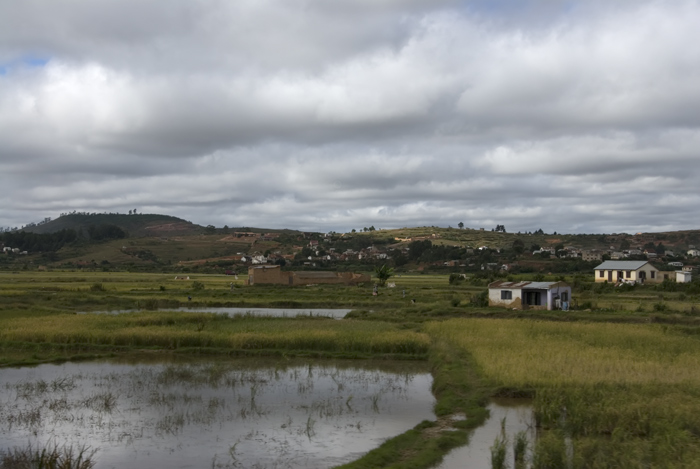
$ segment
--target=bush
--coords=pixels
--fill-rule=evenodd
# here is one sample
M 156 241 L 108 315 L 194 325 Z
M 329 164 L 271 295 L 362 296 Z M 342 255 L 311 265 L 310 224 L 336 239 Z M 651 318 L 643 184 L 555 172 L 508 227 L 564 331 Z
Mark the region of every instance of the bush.
M 98 291 L 103 292 L 101 291 L 106 291 L 106 289 L 103 285 L 102 283 L 95 283 L 90 286 L 90 291 Z
M 196 291 L 203 290 L 205 289 L 205 285 L 201 282 L 197 281 L 194 281 L 192 285 L 192 289 Z
M 470 305 L 476 307 L 485 307 L 489 305 L 488 298 L 488 290 L 485 290 L 480 293 L 476 295 L 472 295 L 470 299 Z
M 456 273 L 452 273 L 449 277 L 449 284 L 452 285 L 457 285 L 461 284 L 464 280 L 464 276 L 463 278 L 461 274 Z

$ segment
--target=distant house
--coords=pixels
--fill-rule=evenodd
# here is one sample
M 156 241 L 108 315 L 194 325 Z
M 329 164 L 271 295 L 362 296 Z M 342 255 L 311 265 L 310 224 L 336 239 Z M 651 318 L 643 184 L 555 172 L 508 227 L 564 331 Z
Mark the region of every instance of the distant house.
M 282 271 L 279 265 L 274 266 L 257 266 L 249 267 L 247 285 L 265 284 L 286 285 L 292 286 L 297 285 L 322 284 L 343 284 L 350 285 L 365 282 L 370 282 L 371 278 L 368 274 L 364 274 L 348 272 L 332 272 L 324 271 L 318 272 L 300 271 L 294 272 Z
M 645 281 L 654 282 L 659 282 L 661 281 L 658 269 L 653 266 L 647 261 L 628 261 L 612 260 L 604 262 L 595 268 L 595 282 L 607 282 L 612 283 L 623 282 L 644 283 Z
M 692 272 L 690 271 L 676 271 L 676 282 L 679 283 L 688 283 L 692 281 Z
M 582 260 L 587 261 L 601 261 L 602 259 L 602 254 L 601 252 L 586 250 L 588 251 L 583 251 L 582 256 Z
M 535 282 L 523 281 L 519 282 L 501 281 L 497 281 L 489 284 L 489 306 L 499 306 L 511 308 L 526 309 L 544 309 L 548 310 L 559 309 L 567 309 L 571 298 L 571 287 L 564 282 Z
M 689 249 L 687 252 L 687 256 L 690 257 L 699 257 L 700 255 L 700 250 L 696 249 Z

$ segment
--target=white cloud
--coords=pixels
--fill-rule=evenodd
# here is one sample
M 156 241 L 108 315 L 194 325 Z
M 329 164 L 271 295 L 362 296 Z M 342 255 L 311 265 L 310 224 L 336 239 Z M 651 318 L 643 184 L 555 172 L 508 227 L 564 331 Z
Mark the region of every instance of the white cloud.
M 381 2 L 263 1 L 227 2 L 222 0 L 117 2 L 27 0 L 0 4 L 0 187 L 0 226 L 17 225 L 70 210 L 113 211 L 144 207 L 206 224 L 342 230 L 360 226 L 455 225 L 461 220 L 468 226 L 504 224 L 510 229 L 634 231 L 636 227 L 693 228 L 698 205 L 692 191 L 699 177 L 700 121 L 700 51 L 691 45 L 700 41 L 700 5 L 696 2 L 530 2 L 504 4 L 481 1 L 385 1 Z

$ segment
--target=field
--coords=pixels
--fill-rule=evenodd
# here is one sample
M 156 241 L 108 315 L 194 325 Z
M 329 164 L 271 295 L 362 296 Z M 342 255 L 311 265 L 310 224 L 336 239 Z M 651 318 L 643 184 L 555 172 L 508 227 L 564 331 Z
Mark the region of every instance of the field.
M 21 365 L 56 360 L 150 353 L 224 356 L 327 357 L 427 360 L 432 369 L 437 421 L 425 423 L 387 442 L 348 467 L 431 467 L 449 449 L 467 441 L 468 430 L 483 423 L 490 396 L 524 396 L 533 398 L 538 431 L 533 467 L 700 467 L 700 323 L 697 316 L 698 297 L 690 290 L 666 286 L 624 290 L 591 284 L 580 278 L 565 279 L 574 285 L 574 296 L 585 308 L 568 312 L 526 312 L 484 307 L 479 302 L 487 280 L 472 279 L 458 285 L 448 283 L 448 276 L 406 275 L 392 278 L 395 288 L 381 288 L 379 296 L 372 296 L 372 286 L 248 287 L 231 276 L 193 275 L 182 280 L 168 274 L 57 271 L 0 273 L 0 365 Z M 291 308 L 342 307 L 354 309 L 343 321 L 323 318 L 264 318 L 167 311 L 179 306 L 277 307 Z M 468 417 L 445 430 L 445 417 L 462 412 Z M 113 316 L 78 312 L 146 309 Z

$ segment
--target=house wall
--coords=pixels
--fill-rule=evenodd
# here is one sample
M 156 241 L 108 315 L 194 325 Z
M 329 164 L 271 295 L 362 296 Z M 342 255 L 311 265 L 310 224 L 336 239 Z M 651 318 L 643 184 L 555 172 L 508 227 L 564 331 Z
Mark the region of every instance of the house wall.
M 676 282 L 679 283 L 686 283 L 691 282 L 692 278 L 692 276 L 691 272 L 676 271 Z
M 260 284 L 285 284 L 288 282 L 283 282 L 287 277 L 283 278 L 280 266 L 265 266 L 263 267 L 251 267 L 248 272 L 249 274 L 248 285 Z
M 281 271 L 280 266 L 263 266 L 259 267 L 250 267 L 248 270 L 248 285 L 263 284 L 291 285 L 326 284 L 356 284 L 362 282 L 370 282 L 371 278 L 369 275 L 349 272 L 336 273 L 332 276 L 325 276 L 319 277 L 298 275 L 294 272 Z
M 640 282 L 640 276 L 642 271 L 646 273 L 646 278 L 645 283 L 657 283 L 663 281 L 663 275 L 659 280 L 659 271 L 654 267 L 648 264 L 647 264 L 636 270 L 622 269 L 623 274 L 622 278 L 618 276 L 620 270 L 612 270 L 612 280 L 610 280 L 609 275 L 610 270 L 595 270 L 595 282 L 603 283 L 607 281 L 610 282 L 615 283 L 622 280 L 627 281 Z M 652 278 L 651 272 L 655 273 L 654 278 Z M 603 277 L 600 276 L 600 272 L 603 272 Z M 626 277 L 629 270 L 630 276 Z
M 489 290 L 489 306 L 497 306 L 515 308 L 520 308 L 522 305 L 522 289 L 509 289 L 493 288 Z M 501 300 L 501 291 L 512 291 L 512 300 Z

